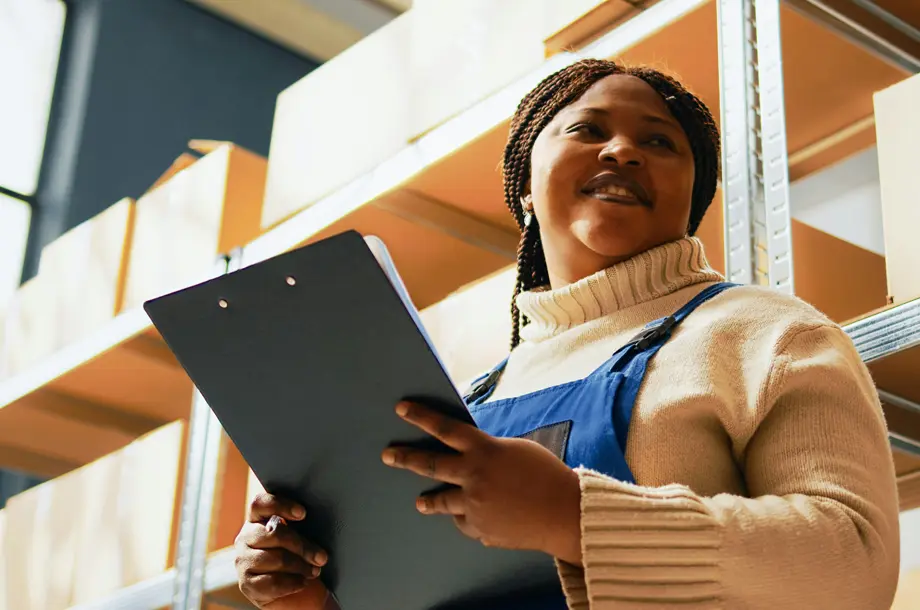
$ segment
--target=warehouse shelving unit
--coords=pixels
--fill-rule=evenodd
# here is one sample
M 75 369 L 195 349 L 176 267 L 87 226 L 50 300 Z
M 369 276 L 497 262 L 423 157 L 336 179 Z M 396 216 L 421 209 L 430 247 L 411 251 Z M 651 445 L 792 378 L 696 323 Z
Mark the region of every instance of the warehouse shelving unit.
M 419 308 L 437 302 L 461 286 L 514 262 L 517 233 L 504 208 L 496 166 L 509 120 L 519 99 L 542 78 L 582 57 L 632 57 L 638 45 L 670 27 L 698 28 L 701 22 L 718 34 L 718 45 L 711 48 L 723 61 L 702 67 L 686 64 L 680 72 L 710 87 L 708 103 L 721 106 L 724 145 L 724 216 L 716 228 L 730 278 L 793 291 L 793 224 L 789 210 L 789 179 L 830 164 L 863 146 L 874 124 L 855 109 L 833 135 L 813 133 L 789 155 L 785 104 L 794 92 L 784 91 L 780 31 L 781 7 L 786 6 L 905 75 L 920 71 L 920 34 L 869 0 L 664 0 L 649 2 L 626 21 L 578 51 L 550 56 L 540 67 L 429 132 L 369 172 L 311 205 L 221 261 L 212 275 L 255 263 L 348 228 L 379 235 L 386 241 Z M 207 554 L 213 507 L 218 486 L 220 425 L 139 309 L 118 316 L 102 331 L 53 355 L 33 370 L 0 383 L 0 444 L 13 448 L 9 456 L 0 451 L 5 463 L 53 476 L 107 454 L 157 426 L 180 417 L 190 422 L 175 567 L 161 575 L 74 610 L 138 610 L 248 607 L 237 591 L 232 548 Z M 904 506 L 920 506 L 920 391 L 909 379 L 920 370 L 920 299 L 863 315 L 843 324 L 878 381 L 888 420 Z M 23 433 L 52 424 L 57 434 L 44 439 Z M 426 241 L 431 250 L 422 257 L 418 243 Z

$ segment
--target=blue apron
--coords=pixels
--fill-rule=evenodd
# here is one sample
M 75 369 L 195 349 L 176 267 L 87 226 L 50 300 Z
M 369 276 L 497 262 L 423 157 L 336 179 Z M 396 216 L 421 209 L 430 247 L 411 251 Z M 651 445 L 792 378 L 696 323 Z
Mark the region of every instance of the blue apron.
M 672 315 L 650 322 L 641 333 L 615 352 L 606 362 L 585 378 L 515 397 L 485 402 L 492 394 L 507 363 L 507 358 L 490 372 L 476 380 L 465 398 L 469 411 L 480 428 L 493 436 L 526 438 L 542 444 L 572 468 L 585 467 L 625 482 L 636 483 L 625 457 L 627 438 L 633 408 L 650 360 L 670 337 L 675 327 L 702 304 L 735 285 L 730 283 L 720 283 L 706 288 Z M 521 600 L 520 608 L 556 610 L 567 607 L 561 588 L 556 595 L 535 600 Z

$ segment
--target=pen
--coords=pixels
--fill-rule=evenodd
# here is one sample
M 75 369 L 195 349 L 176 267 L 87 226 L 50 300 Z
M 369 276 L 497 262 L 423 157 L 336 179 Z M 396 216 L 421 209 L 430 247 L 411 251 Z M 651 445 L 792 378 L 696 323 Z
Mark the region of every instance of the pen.
M 269 533 L 271 533 L 275 531 L 279 525 L 282 525 L 286 523 L 284 519 L 277 515 L 271 516 L 266 525 L 266 528 Z

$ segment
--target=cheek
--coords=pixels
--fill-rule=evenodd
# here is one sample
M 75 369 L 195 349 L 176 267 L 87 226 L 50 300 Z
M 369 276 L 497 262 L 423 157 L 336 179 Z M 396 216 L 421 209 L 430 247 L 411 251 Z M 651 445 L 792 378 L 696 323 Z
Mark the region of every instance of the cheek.
M 534 147 L 531 163 L 531 186 L 537 213 L 552 214 L 554 210 L 569 206 L 586 163 L 572 147 L 543 145 L 538 141 Z
M 661 167 L 655 180 L 657 187 L 656 200 L 663 209 L 667 216 L 674 219 L 675 224 L 685 224 L 689 220 L 694 182 L 694 170 L 692 166 L 688 169 L 682 163 L 681 166 L 669 167 Z

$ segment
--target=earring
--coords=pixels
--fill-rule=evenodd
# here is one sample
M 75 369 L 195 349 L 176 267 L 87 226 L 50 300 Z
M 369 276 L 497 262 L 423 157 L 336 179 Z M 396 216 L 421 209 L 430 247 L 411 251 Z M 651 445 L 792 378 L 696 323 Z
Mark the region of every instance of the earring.
M 533 208 L 532 195 L 528 193 L 522 200 L 522 206 L 524 213 L 524 226 L 529 227 L 532 221 L 533 217 Z

